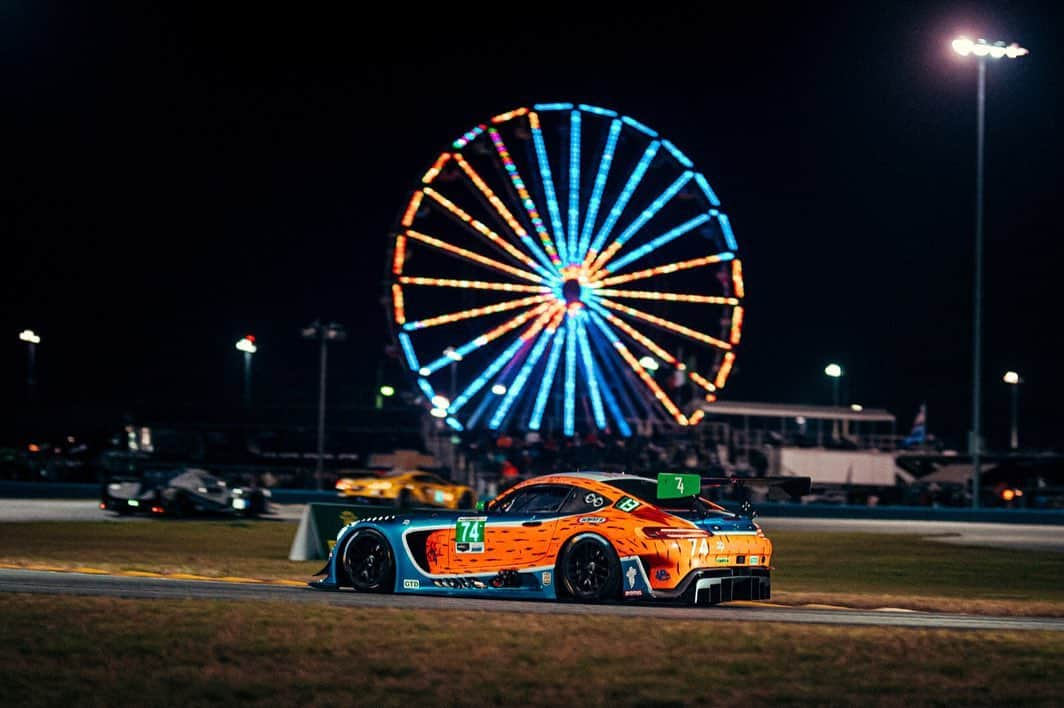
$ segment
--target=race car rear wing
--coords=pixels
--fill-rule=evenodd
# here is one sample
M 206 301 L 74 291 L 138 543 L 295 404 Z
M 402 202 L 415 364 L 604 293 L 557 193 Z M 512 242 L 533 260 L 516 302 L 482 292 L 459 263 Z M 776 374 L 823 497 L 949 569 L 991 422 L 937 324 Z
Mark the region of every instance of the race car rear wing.
M 781 490 L 795 502 L 811 492 L 811 477 L 715 477 L 684 473 L 659 473 L 658 478 L 658 498 L 662 499 L 687 497 L 699 495 L 703 489 L 726 487 L 737 489 L 748 487 L 767 487 Z

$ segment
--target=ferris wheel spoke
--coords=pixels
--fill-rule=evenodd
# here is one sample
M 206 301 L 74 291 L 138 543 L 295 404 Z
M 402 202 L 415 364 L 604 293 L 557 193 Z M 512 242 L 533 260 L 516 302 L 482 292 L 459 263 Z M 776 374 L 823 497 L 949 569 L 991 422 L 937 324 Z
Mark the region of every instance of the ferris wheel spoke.
M 585 269 L 590 266 L 597 256 L 599 251 L 605 243 L 623 212 L 635 190 L 639 185 L 649 166 L 660 147 L 660 142 L 655 140 L 648 145 L 636 167 L 629 177 L 625 185 L 596 236 L 583 260 Z
M 502 250 L 519 263 L 529 267 L 545 278 L 550 278 L 552 274 L 531 257 L 524 253 L 487 226 L 473 217 L 437 191 L 430 187 L 424 187 L 423 192 L 458 219 L 461 224 L 470 231 L 485 238 L 492 244 Z
M 513 214 L 502 201 L 461 154 L 456 152 L 453 157 L 457 163 L 470 180 L 513 232 L 527 248 L 549 272 L 554 272 L 554 266 L 538 244 L 527 232 Z
M 638 409 L 641 405 L 643 416 L 656 416 L 661 409 L 660 405 L 650 392 L 617 354 L 612 344 L 597 327 L 589 328 L 591 341 L 604 370 L 615 384 L 603 388 L 608 402 L 610 393 L 616 393 L 624 407 L 633 418 L 641 416 Z
M 452 416 L 456 413 L 483 388 L 486 383 L 493 377 L 507 364 L 516 359 L 522 348 L 527 347 L 530 342 L 548 322 L 553 313 L 548 309 L 540 315 L 534 323 L 520 335 L 494 360 L 488 365 L 481 374 L 470 383 L 463 392 L 452 401 L 448 411 Z
M 723 350 L 731 350 L 732 346 L 730 343 L 671 321 L 612 301 L 605 298 L 599 298 L 598 302 L 604 306 L 627 315 L 647 322 L 663 329 L 668 330 L 694 340 L 702 342 Z
M 403 284 L 423 286 L 468 289 L 515 292 L 546 293 L 551 291 L 550 287 L 545 285 L 529 285 L 461 279 L 450 279 L 413 276 L 401 276 L 398 281 Z M 621 293 L 627 291 L 611 291 L 611 293 Z
M 521 393 L 532 371 L 542 356 L 547 346 L 552 340 L 564 316 L 564 309 L 559 305 L 555 310 L 550 322 L 544 330 L 539 334 L 533 349 L 509 387 L 502 401 L 495 411 L 487 426 L 491 429 L 497 430 L 505 419 L 513 404 Z
M 498 131 L 494 128 L 490 128 L 488 133 L 508 175 L 539 237 L 544 249 L 552 264 L 557 268 L 561 264 L 561 260 L 553 242 L 517 169 Z
M 566 246 L 566 238 L 545 143 L 537 113 L 533 112 L 528 115 L 537 162 L 553 230 L 558 242 L 559 253 L 561 262 L 568 262 L 569 256 Z
M 630 253 L 612 262 L 606 260 L 601 267 L 603 271 L 608 273 L 617 271 L 629 264 L 647 255 L 657 249 L 702 225 L 711 219 L 713 215 L 706 213 L 693 218 L 655 238 L 649 242 L 637 248 Z
M 551 348 L 544 374 L 539 387 L 528 426 L 529 430 L 540 430 L 542 420 L 546 405 L 556 374 L 561 352 L 564 347 L 564 339 L 567 325 L 560 328 L 555 334 L 552 341 Z
M 722 305 L 738 305 L 740 299 L 733 297 L 716 296 L 650 291 L 600 288 L 593 291 L 596 295 L 613 297 L 675 302 L 683 302 Z M 536 286 L 524 286 L 531 288 Z
M 440 357 L 419 369 L 418 373 L 423 376 L 428 376 L 447 365 L 460 360 L 472 352 L 486 345 L 523 324 L 534 317 L 541 315 L 544 311 L 552 307 L 552 303 L 544 302 L 537 307 L 529 310 L 493 328 L 447 353 L 446 351 Z
M 409 228 L 406 232 L 406 236 L 449 253 L 466 258 L 466 259 L 533 282 L 541 283 L 543 279 L 539 276 L 511 266 L 461 247 L 455 246 L 440 239 L 417 232 Z
M 577 251 L 580 229 L 579 203 L 580 195 L 580 175 L 581 117 L 579 110 L 573 110 L 570 114 L 569 182 L 568 199 L 568 219 L 567 248 L 570 258 L 565 261 L 574 260 L 579 256 Z
M 575 430 L 575 410 L 576 368 L 575 364 L 576 346 L 576 337 L 577 325 L 570 319 L 566 332 L 565 353 L 565 368 L 563 410 L 563 434 L 571 437 Z
M 581 322 L 578 329 L 577 336 L 580 352 L 588 387 L 591 397 L 593 413 L 597 427 L 601 430 L 607 426 L 600 388 L 600 380 L 592 358 L 585 324 Z
M 656 356 L 666 362 L 678 368 L 684 368 L 685 364 L 652 339 L 615 315 L 595 303 L 592 307 L 611 324 L 615 326 Z
M 712 255 L 676 262 L 642 270 L 629 274 L 617 275 L 606 277 L 607 273 L 601 271 L 590 279 L 592 286 L 601 287 L 625 283 L 694 268 L 701 267 L 734 259 L 734 253 L 728 252 L 723 252 Z M 743 296 L 737 292 L 738 297 Z
M 685 171 L 644 210 L 612 243 L 595 258 L 588 268 L 589 273 L 593 275 L 598 270 L 630 239 L 666 205 L 675 195 L 679 193 L 693 177 L 693 172 Z
M 591 241 L 591 237 L 601 204 L 601 200 L 612 163 L 619 136 L 623 125 L 621 120 L 616 119 L 611 122 L 610 130 L 606 140 L 606 144 L 601 158 L 591 197 L 588 202 L 588 206 L 574 260 L 582 261 L 587 256 Z
M 486 306 L 459 311 L 416 321 L 409 321 L 403 324 L 403 329 L 407 331 L 417 330 L 463 320 L 502 312 L 524 306 L 537 304 L 551 299 L 552 295 L 535 295 Z
M 605 400 L 605 404 L 610 410 L 617 424 L 617 430 L 626 438 L 630 437 L 632 430 L 621 411 L 610 385 L 603 377 L 593 358 L 589 341 L 593 338 L 588 335 L 588 329 L 585 325 L 582 330 L 584 336 L 582 341 L 587 349 L 585 356 L 591 370 L 587 375 L 588 380 L 596 380 L 598 390 L 602 392 L 602 396 Z M 604 428 L 604 425 L 599 425 L 599 428 Z M 603 415 L 603 423 L 605 423 Z
M 628 365 L 631 370 L 644 384 L 658 401 L 668 412 L 679 425 L 687 425 L 687 419 L 669 397 L 639 363 L 634 356 L 617 336 L 601 318 L 592 312 L 592 320 L 600 329 Z

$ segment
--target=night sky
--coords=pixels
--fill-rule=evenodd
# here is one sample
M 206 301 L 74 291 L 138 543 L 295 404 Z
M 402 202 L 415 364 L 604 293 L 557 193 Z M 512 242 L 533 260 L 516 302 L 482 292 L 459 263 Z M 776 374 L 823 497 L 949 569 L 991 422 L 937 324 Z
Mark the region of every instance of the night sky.
M 832 401 L 824 364 L 841 363 L 843 400 L 891 410 L 902 433 L 926 400 L 930 431 L 958 448 L 970 423 L 975 160 L 976 66 L 952 54 L 948 42 L 959 31 L 1022 43 L 1031 56 L 989 66 L 987 109 L 984 361 L 984 427 L 990 446 L 1004 446 L 1009 428 L 1006 368 L 1021 372 L 1021 444 L 1064 447 L 1059 284 L 1064 242 L 1059 215 L 1063 180 L 1060 3 L 816 3 L 785 10 L 759 4 L 737 13 L 730 4 L 559 13 L 550 7 L 458 4 L 427 14 L 413 6 L 355 14 L 305 10 L 197 12 L 175 3 L 87 4 L 79 10 L 41 2 L 5 2 L 0 10 L 0 243 L 3 266 L 0 282 L 0 399 L 7 438 L 26 406 L 26 352 L 17 332 L 33 327 L 42 337 L 37 364 L 41 405 L 56 413 L 186 407 L 214 414 L 241 400 L 241 357 L 232 344 L 249 331 L 261 344 L 254 363 L 256 404 L 305 417 L 316 399 L 317 351 L 298 331 L 318 316 L 342 322 L 352 338 L 330 350 L 330 400 L 340 406 L 370 405 L 389 332 L 381 303 L 388 235 L 409 191 L 440 150 L 469 127 L 505 110 L 537 102 L 573 101 L 611 107 L 656 128 L 688 154 L 718 192 L 738 236 L 747 288 L 746 326 L 737 366 L 722 399 L 821 404 Z

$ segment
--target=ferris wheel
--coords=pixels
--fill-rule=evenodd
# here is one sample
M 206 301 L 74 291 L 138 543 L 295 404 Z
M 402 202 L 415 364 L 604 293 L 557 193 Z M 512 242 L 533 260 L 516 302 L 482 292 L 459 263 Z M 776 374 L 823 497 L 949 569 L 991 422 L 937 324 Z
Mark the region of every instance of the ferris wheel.
M 432 412 L 456 430 L 551 430 L 568 436 L 592 430 L 630 436 L 636 423 L 688 426 L 701 421 L 700 399 L 714 400 L 732 372 L 742 331 L 744 287 L 741 263 L 732 227 L 707 179 L 680 149 L 643 123 L 608 109 L 583 104 L 551 103 L 519 108 L 496 116 L 458 137 L 427 169 L 399 217 L 392 236 L 390 263 L 390 317 L 402 356 Z

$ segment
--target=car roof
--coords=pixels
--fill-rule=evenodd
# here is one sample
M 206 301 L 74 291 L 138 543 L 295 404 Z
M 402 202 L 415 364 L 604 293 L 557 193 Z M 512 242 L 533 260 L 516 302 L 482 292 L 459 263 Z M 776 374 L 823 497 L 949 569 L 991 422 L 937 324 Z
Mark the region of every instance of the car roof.
M 588 480 L 606 483 L 617 480 L 638 479 L 652 482 L 656 481 L 646 477 L 626 473 L 614 472 L 590 471 L 575 471 L 571 472 L 552 473 L 539 477 L 530 479 L 529 481 L 558 481 L 563 478 L 575 481 L 582 480 Z

